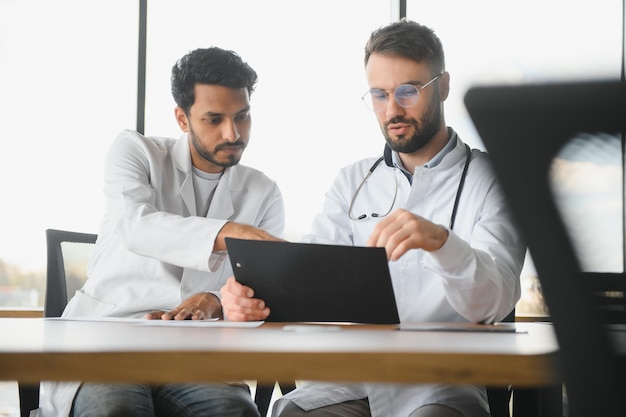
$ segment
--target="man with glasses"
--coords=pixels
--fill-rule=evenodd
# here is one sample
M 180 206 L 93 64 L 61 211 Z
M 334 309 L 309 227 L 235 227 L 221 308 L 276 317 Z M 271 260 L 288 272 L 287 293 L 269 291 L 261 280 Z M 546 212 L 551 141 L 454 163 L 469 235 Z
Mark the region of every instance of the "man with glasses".
M 443 106 L 449 91 L 450 75 L 445 69 L 442 45 L 431 29 L 414 22 L 404 20 L 373 31 L 365 49 L 365 71 L 370 90 L 362 97 L 366 105 L 374 112 L 386 142 L 382 156 L 359 161 L 341 170 L 326 196 L 322 213 L 315 218 L 311 233 L 304 238 L 306 242 L 386 247 L 401 322 L 466 322 L 489 323 L 503 320 L 513 310 L 520 295 L 519 277 L 525 254 L 525 246 L 515 225 L 485 153 L 470 149 L 445 122 Z M 484 417 L 490 415 L 485 387 L 475 386 L 369 384 L 337 384 L 308 382 L 276 402 L 274 414 L 281 417 L 305 416 Z M 229 317 L 244 320 L 264 319 L 271 307 L 259 308 L 260 300 L 245 297 L 247 288 L 230 279 L 222 291 L 224 308 Z

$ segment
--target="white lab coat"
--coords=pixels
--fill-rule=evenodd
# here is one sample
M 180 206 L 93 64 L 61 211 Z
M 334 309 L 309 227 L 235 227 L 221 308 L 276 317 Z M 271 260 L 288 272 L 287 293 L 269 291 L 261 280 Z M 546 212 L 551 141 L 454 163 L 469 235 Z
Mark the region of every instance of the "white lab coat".
M 227 168 L 219 182 L 206 217 L 197 217 L 192 177 L 192 167 L 187 135 L 183 135 L 180 139 L 148 138 L 131 131 L 123 131 L 113 144 L 106 159 L 104 192 L 107 200 L 107 210 L 99 232 L 98 240 L 88 268 L 88 281 L 69 303 L 64 312 L 63 316 L 94 316 L 139 317 L 150 311 L 171 309 L 194 293 L 209 291 L 218 295 L 221 287 L 232 272 L 226 253 L 213 254 L 213 243 L 220 230 L 227 221 L 249 224 L 262 228 L 277 236 L 282 236 L 284 227 L 284 206 L 280 191 L 276 183 L 257 170 L 240 165 Z M 38 416 L 67 416 L 79 383 L 44 383 Z
M 462 322 L 491 322 L 502 320 L 514 307 L 520 296 L 520 275 L 526 248 L 506 206 L 505 199 L 492 171 L 486 154 L 474 149 L 461 196 L 455 225 L 443 247 L 436 251 L 411 250 L 400 259 L 389 264 L 401 322 Z M 364 185 L 354 203 L 352 215 L 368 214 L 365 220 L 350 220 L 347 213 L 354 193 L 375 160 L 371 157 L 342 169 L 326 196 L 322 212 L 315 218 L 311 234 L 305 237 L 304 241 L 364 246 L 379 219 L 371 217 L 372 212 L 385 213 L 393 199 L 394 181 L 398 180 L 398 194 L 394 208 L 401 207 L 448 228 L 454 200 L 466 157 L 465 146 L 451 128 L 451 139 L 457 144 L 434 168 L 416 167 L 412 185 L 400 170 L 381 163 Z M 373 417 L 405 417 L 424 404 L 442 402 L 459 409 L 466 417 L 486 416 L 488 408 L 486 394 L 482 387 L 470 386 L 365 384 L 347 385 L 306 383 L 283 398 L 292 400 L 302 408 L 309 409 L 368 396 Z M 274 410 L 275 415 L 283 408 L 283 401 L 278 401 Z

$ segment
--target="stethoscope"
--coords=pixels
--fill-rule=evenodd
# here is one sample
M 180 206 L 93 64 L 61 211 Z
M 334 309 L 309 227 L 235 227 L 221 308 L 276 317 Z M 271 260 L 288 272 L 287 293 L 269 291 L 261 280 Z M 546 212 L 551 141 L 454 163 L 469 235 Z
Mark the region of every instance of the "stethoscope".
M 373 173 L 380 163 L 384 160 L 387 166 L 395 168 L 392 161 L 391 149 L 386 145 L 382 156 L 375 161 L 368 171 L 368 172 L 357 188 L 351 200 L 348 212 L 349 218 L 354 221 L 362 220 L 368 217 L 366 214 L 362 214 L 356 217 L 352 215 L 353 206 L 363 186 L 367 180 Z M 466 144 L 466 158 L 463 171 L 459 183 L 454 203 L 449 225 L 449 229 L 452 230 L 454 226 L 460 198 L 463 189 L 466 176 L 471 159 L 471 148 Z M 379 218 L 384 217 L 391 213 L 396 200 L 398 189 L 398 182 L 397 175 L 394 175 L 395 181 L 395 189 L 393 199 L 389 208 L 384 214 L 375 213 L 374 212 L 369 215 L 374 218 Z

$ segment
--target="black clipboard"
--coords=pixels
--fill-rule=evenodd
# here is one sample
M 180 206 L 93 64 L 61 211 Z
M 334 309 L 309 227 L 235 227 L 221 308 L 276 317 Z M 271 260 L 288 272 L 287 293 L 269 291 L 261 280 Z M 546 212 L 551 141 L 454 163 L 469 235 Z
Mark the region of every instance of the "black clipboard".
M 233 271 L 237 281 L 255 290 L 255 298 L 263 299 L 271 311 L 268 322 L 329 322 L 375 324 L 399 324 L 399 319 L 395 297 L 384 248 L 331 245 L 269 241 L 247 240 L 227 238 L 226 244 Z

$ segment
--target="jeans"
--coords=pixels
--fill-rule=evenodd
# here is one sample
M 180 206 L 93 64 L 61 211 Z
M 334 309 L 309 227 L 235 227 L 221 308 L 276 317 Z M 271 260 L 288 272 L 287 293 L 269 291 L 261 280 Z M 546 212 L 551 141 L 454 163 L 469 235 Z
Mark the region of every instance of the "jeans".
M 259 417 L 259 412 L 251 397 L 249 388 L 244 384 L 228 384 L 224 383 L 204 384 L 173 384 L 154 386 L 138 384 L 108 384 L 84 383 L 76 394 L 70 417 L 235 417 Z

